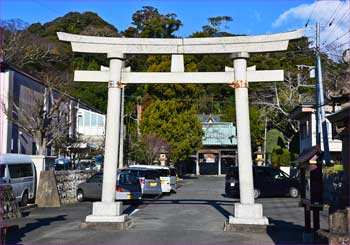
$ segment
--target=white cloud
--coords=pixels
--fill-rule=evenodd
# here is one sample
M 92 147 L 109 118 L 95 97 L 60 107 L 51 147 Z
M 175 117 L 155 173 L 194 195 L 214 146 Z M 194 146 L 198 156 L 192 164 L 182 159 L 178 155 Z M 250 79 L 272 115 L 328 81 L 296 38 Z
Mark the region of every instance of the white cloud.
M 308 28 L 306 28 L 305 32 L 308 37 L 315 37 L 315 22 L 320 22 L 321 26 L 321 47 L 325 52 L 328 49 L 333 49 L 329 52 L 336 52 L 334 48 L 350 41 L 349 31 L 350 15 L 349 7 L 350 1 L 336 1 L 316 1 L 310 4 L 303 4 L 289 9 L 281 14 L 271 25 L 275 28 L 284 27 L 288 29 L 292 26 L 299 26 L 299 28 L 303 28 L 305 24 L 309 21 Z M 339 48 L 339 51 L 345 50 L 350 44 L 346 44 Z M 327 44 L 331 44 L 330 46 L 326 46 Z M 331 26 L 328 25 L 332 22 Z

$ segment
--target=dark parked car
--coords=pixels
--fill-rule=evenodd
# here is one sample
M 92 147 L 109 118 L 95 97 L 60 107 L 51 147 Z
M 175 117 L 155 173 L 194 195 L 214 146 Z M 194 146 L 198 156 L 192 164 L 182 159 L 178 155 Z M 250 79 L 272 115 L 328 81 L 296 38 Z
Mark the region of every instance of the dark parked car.
M 117 175 L 116 192 L 116 200 L 132 200 L 136 201 L 140 200 L 142 196 L 141 187 L 137 176 L 133 174 L 127 173 L 121 173 Z M 101 199 L 102 193 L 102 187 L 103 173 L 97 173 L 91 177 L 85 182 L 78 185 L 77 193 L 77 197 L 78 201 L 82 201 L 86 199 Z
M 294 198 L 298 197 L 300 192 L 300 182 L 296 178 L 292 178 L 281 170 L 277 168 L 273 168 L 268 166 L 253 166 L 254 190 L 254 198 L 257 198 L 261 196 L 271 196 L 288 195 Z M 234 166 L 228 167 L 228 170 L 225 179 L 225 193 L 229 196 L 239 196 L 239 178 L 238 167 Z

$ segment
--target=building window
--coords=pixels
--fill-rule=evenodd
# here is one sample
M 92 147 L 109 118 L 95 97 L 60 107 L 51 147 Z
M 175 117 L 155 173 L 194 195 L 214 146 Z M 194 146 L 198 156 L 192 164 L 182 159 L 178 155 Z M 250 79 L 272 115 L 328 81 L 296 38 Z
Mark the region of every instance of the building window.
M 88 112 L 84 112 L 84 125 L 85 127 L 89 127 L 90 125 L 90 113 Z
M 103 116 L 98 116 L 98 126 L 103 126 L 104 124 L 104 123 L 103 120 L 104 122 L 103 118 L 104 120 Z
M 97 125 L 97 115 L 95 114 L 91 114 L 91 125 L 92 127 L 96 127 Z
M 82 114 L 78 114 L 78 120 L 77 118 L 78 122 L 78 126 L 81 127 L 83 126 L 83 115 Z

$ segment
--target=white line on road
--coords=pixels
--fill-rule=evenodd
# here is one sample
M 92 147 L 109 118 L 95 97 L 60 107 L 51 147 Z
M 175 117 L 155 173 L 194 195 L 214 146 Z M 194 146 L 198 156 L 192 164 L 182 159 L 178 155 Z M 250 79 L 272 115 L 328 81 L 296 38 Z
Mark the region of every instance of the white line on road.
M 131 216 L 140 210 L 138 209 L 136 209 L 132 211 L 129 216 Z

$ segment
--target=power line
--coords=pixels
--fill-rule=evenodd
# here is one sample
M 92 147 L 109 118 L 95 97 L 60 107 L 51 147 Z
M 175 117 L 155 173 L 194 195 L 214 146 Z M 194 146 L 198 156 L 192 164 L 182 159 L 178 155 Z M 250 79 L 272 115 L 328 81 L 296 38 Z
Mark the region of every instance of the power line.
M 341 58 L 344 56 L 338 54 L 332 53 L 327 53 L 327 55 L 331 56 L 335 56 Z
M 348 42 L 341 44 L 335 47 L 330 49 L 327 49 L 323 52 L 328 52 L 339 48 L 344 46 L 350 43 L 350 41 L 348 41 Z
M 327 43 L 327 40 L 330 34 L 331 34 L 331 30 L 343 22 L 344 17 L 345 17 L 349 10 L 348 8 L 340 18 L 338 18 L 338 19 L 334 25 L 333 24 L 334 20 L 336 20 L 336 16 L 328 26 L 329 27 L 328 32 L 328 33 L 325 38 L 325 41 L 321 44 L 324 45 Z
M 309 22 L 315 9 L 315 8 L 318 3 L 318 1 L 314 1 L 316 2 L 311 12 L 307 21 L 305 25 L 305 28 L 308 27 Z
M 336 38 L 336 39 L 329 43 L 323 46 L 322 48 L 328 47 L 329 46 L 343 37 L 347 34 L 350 33 L 350 28 L 348 31 L 344 33 L 340 36 Z
M 339 2 L 336 9 L 335 10 L 331 16 L 329 20 L 332 20 L 330 21 L 326 21 L 329 22 L 328 26 L 330 27 L 333 23 L 333 22 L 335 19 L 334 15 L 342 3 L 342 1 L 339 1 Z
M 347 9 L 344 13 L 340 19 L 338 19 L 338 22 L 337 20 L 336 25 L 341 24 L 343 21 L 343 19 L 349 11 L 349 9 Z

